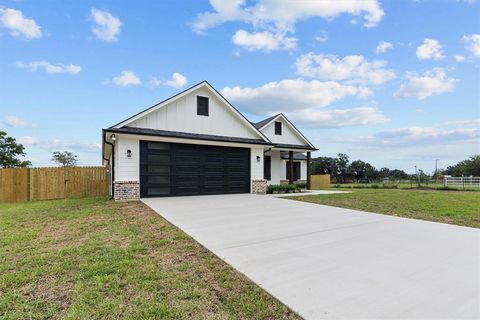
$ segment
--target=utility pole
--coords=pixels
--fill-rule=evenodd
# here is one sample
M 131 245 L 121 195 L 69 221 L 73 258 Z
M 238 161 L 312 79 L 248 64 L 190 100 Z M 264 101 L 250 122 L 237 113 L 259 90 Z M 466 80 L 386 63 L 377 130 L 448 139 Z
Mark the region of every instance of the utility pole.
M 438 160 L 440 159 L 436 159 L 435 162 L 435 181 L 436 183 L 438 179 L 437 175 L 438 171 Z
M 420 178 L 417 170 L 417 166 L 415 164 L 415 173 L 417 177 L 417 187 L 420 188 Z

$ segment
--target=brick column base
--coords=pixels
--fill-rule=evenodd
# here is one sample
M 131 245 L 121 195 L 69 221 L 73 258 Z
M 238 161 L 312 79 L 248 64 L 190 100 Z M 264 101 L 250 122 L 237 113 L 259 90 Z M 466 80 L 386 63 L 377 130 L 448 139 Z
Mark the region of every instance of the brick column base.
M 140 191 L 139 182 L 137 181 L 115 181 L 114 184 L 114 200 L 117 201 L 140 200 Z
M 266 194 L 267 184 L 267 180 L 263 179 L 256 179 L 252 180 L 252 193 L 255 194 Z

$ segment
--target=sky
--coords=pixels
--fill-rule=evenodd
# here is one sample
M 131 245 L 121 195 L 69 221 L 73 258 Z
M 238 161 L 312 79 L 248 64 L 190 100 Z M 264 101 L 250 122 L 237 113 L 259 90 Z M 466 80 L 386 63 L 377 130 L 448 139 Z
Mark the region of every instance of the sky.
M 199 82 L 207 80 L 251 121 L 257 121 L 279 112 L 283 113 L 320 149 L 311 156 L 333 156 L 346 152 L 352 160 L 361 159 L 378 167 L 399 168 L 413 173 L 415 165 L 427 172 L 433 172 L 437 158 L 440 169 L 480 152 L 480 1 L 471 0 L 325 1 L 262 0 L 160 1 L 16 1 L 0 0 L 0 128 L 26 146 L 27 158 L 36 166 L 52 166 L 52 151 L 70 150 L 78 155 L 79 165 L 101 165 L 101 129 L 106 128 Z

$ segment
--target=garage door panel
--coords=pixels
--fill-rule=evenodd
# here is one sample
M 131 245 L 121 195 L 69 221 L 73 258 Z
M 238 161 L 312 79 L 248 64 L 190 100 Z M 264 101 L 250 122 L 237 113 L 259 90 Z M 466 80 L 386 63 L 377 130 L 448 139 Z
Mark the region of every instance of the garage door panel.
M 142 197 L 152 197 L 176 195 L 190 195 L 236 193 L 248 193 L 250 189 L 250 149 L 238 148 L 182 144 L 175 144 L 140 141 L 140 180 Z
M 150 175 L 146 176 L 146 178 L 147 184 L 162 184 L 169 185 L 170 183 L 170 176 L 169 176 Z

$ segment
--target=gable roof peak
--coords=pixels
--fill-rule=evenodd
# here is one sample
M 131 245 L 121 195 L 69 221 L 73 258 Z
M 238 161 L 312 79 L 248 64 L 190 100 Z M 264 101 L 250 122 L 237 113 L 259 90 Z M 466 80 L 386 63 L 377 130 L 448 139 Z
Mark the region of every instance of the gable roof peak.
M 144 116 L 149 113 L 154 111 L 177 99 L 198 89 L 205 86 L 220 100 L 237 115 L 242 122 L 243 122 L 266 142 L 270 142 L 270 140 L 259 130 L 249 121 L 246 119 L 244 115 L 229 102 L 226 98 L 222 96 L 220 92 L 215 89 L 206 79 L 200 82 L 150 107 L 110 127 L 110 129 L 116 129 L 121 128 L 126 126 L 132 122 Z

